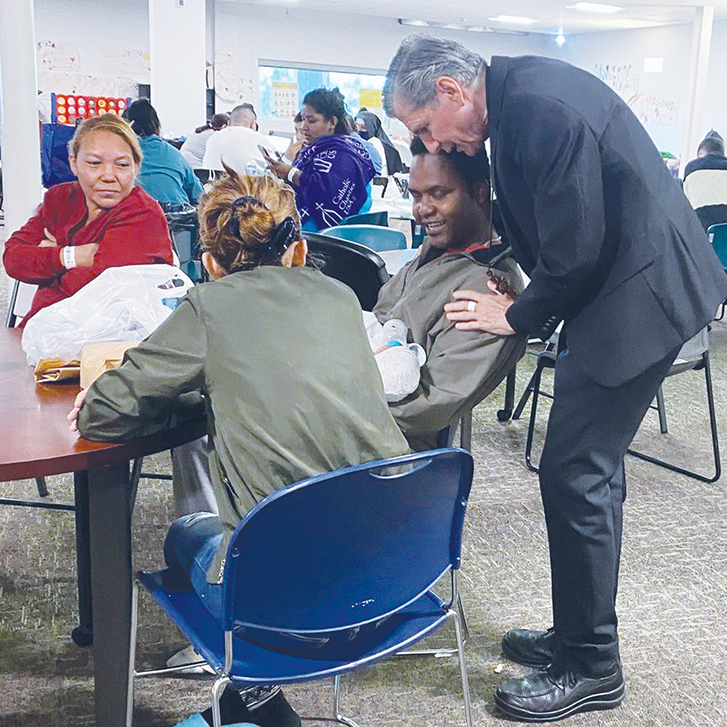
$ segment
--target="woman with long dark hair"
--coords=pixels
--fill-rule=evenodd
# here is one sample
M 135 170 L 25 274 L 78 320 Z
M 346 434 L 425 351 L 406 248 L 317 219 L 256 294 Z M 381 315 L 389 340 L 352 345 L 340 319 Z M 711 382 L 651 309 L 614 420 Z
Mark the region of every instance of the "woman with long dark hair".
M 343 96 L 338 89 L 318 88 L 305 95 L 301 112 L 303 123 L 303 134 L 306 144 L 298 154 L 293 165 L 268 158 L 268 165 L 279 177 L 287 180 L 295 188 L 297 204 L 304 230 L 315 231 L 339 224 L 346 217 L 368 211 L 371 205 L 371 181 L 376 174 L 375 167 L 362 141 L 351 134 L 352 129 L 348 122 Z

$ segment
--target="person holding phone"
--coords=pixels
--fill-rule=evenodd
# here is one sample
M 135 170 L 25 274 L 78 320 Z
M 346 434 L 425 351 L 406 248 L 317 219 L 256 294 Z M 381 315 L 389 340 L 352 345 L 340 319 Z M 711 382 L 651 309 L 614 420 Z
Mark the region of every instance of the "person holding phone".
M 296 202 L 304 230 L 315 232 L 338 224 L 347 217 L 367 211 L 372 206 L 371 181 L 376 174 L 374 164 L 362 141 L 352 134 L 353 129 L 348 122 L 343 96 L 338 89 L 319 88 L 310 92 L 304 97 L 302 110 L 303 132 L 306 144 L 298 154 L 293 164 L 274 160 L 269 154 L 266 160 L 270 169 L 279 177 L 288 181 L 296 191 Z

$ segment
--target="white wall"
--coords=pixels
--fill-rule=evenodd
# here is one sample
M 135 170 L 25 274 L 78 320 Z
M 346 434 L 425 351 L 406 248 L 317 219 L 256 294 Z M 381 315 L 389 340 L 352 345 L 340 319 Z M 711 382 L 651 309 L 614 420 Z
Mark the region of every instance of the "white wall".
M 72 42 L 78 47 L 81 73 L 96 76 L 103 76 L 102 48 L 106 48 L 149 51 L 149 20 L 147 0 L 35 0 L 35 27 L 37 40 L 66 41 Z
M 254 83 L 247 100 L 257 105 L 257 66 L 260 59 L 285 63 L 310 63 L 385 71 L 401 39 L 416 29 L 399 25 L 395 20 L 228 2 L 209 0 L 206 58 L 211 62 L 215 51 L 237 54 L 239 76 Z M 679 100 L 678 122 L 670 127 L 651 123 L 646 127 L 659 148 L 677 153 L 680 146 L 688 78 L 692 26 L 683 25 L 654 29 L 587 34 L 571 37 L 561 50 L 545 36 L 515 36 L 447 31 L 440 31 L 459 40 L 488 58 L 495 54 L 515 55 L 533 53 L 561 58 L 592 72 L 597 63 L 632 64 L 639 74 L 639 92 L 658 96 L 673 96 Z M 81 74 L 103 75 L 102 47 L 149 50 L 148 0 L 35 0 L 37 40 L 64 40 L 74 42 L 78 49 Z M 727 137 L 727 85 L 724 80 L 724 70 L 727 66 L 727 20 L 714 23 L 708 83 L 708 97 L 703 119 L 704 133 L 714 127 Z M 662 74 L 643 74 L 644 57 L 664 57 L 664 69 Z M 184 78 L 173 84 L 181 105 L 187 101 Z M 218 111 L 233 106 L 218 100 Z M 214 33 L 209 28 L 213 13 Z
M 182 8 L 173 0 L 152 0 L 149 4 L 149 13 L 151 72 L 151 101 L 158 113 L 163 126 L 163 133 L 174 138 L 183 135 L 201 124 L 205 117 L 205 84 L 206 33 L 205 0 L 186 0 Z
M 561 50 L 552 54 L 593 73 L 597 64 L 631 64 L 638 77 L 638 93 L 676 99 L 679 105 L 676 124 L 646 123 L 645 127 L 658 148 L 679 155 L 681 145 L 689 75 L 692 34 L 692 25 L 679 25 L 651 29 L 601 33 L 591 33 L 570 37 Z M 727 65 L 727 20 L 714 23 L 708 80 L 708 99 L 704 112 L 702 124 L 704 133 L 714 127 L 727 135 L 727 86 L 724 79 L 724 70 Z M 663 73 L 644 73 L 644 58 L 663 57 Z

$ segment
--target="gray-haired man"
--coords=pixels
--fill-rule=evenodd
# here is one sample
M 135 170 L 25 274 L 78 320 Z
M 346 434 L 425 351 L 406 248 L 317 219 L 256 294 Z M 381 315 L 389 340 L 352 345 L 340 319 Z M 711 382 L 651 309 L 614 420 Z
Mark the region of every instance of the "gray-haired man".
M 640 123 L 618 96 L 590 74 L 558 61 L 535 57 L 485 59 L 452 41 L 417 34 L 404 40 L 391 64 L 385 89 L 386 113 L 402 120 L 433 152 L 455 148 L 473 156 L 489 135 L 493 178 L 506 233 L 515 257 L 532 281 L 514 303 L 507 295 L 483 296 L 473 291 L 457 291 L 445 308 L 462 329 L 546 337 L 563 321 L 567 342 L 555 365 L 555 397 L 540 465 L 540 482 L 550 548 L 554 628 L 547 631 L 510 631 L 502 641 L 508 657 L 542 669 L 521 679 L 504 683 L 495 694 L 495 703 L 506 714 L 525 721 L 557 720 L 583 710 L 616 707 L 624 696 L 624 683 L 619 656 L 615 604 L 621 536 L 622 501 L 625 495 L 622 461 L 634 433 L 683 342 L 704 327 L 727 292 L 727 280 L 694 214 Z

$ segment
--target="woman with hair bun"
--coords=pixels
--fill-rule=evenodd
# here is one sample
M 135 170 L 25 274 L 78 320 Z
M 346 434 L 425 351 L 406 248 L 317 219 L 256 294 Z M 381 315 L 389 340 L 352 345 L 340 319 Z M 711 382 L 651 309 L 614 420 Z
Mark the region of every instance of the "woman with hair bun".
M 409 448 L 389 411 L 378 370 L 368 342 L 358 301 L 350 289 L 307 265 L 307 244 L 301 237 L 293 191 L 274 176 L 240 177 L 228 169 L 228 175 L 216 181 L 199 209 L 202 260 L 213 282 L 192 288 L 171 316 L 140 345 L 128 352 L 123 366 L 102 376 L 78 400 L 68 419 L 89 440 L 111 440 L 138 437 L 168 427 L 171 418 L 179 415 L 180 402 L 201 391 L 208 420 L 210 477 L 220 515 L 196 512 L 174 521 L 164 547 L 168 567 L 189 579 L 211 613 L 219 617 L 222 607 L 220 579 L 229 538 L 247 511 L 273 491 L 302 479 L 353 464 L 404 454 Z M 299 727 L 300 719 L 276 687 L 263 693 L 250 694 L 227 690 L 222 700 L 224 724 L 250 722 L 263 727 Z M 301 640 L 282 638 L 272 645 L 266 636 L 252 633 L 248 637 L 280 651 L 299 653 Z
M 207 143 L 213 133 L 229 126 L 230 122 L 230 114 L 222 113 L 214 115 L 206 124 L 195 129 L 194 133 L 189 135 L 181 147 L 180 152 L 193 169 L 199 169 L 203 168 L 203 161 Z
M 267 157 L 267 163 L 276 175 L 292 184 L 296 192 L 297 205 L 304 231 L 316 231 L 339 224 L 344 218 L 367 211 L 372 204 L 370 183 L 376 173 L 371 157 L 361 140 L 352 134 L 353 128 L 349 124 L 343 96 L 338 89 L 318 88 L 305 95 L 301 112 L 303 122 L 302 131 L 306 144 L 297 155 L 293 165 Z

